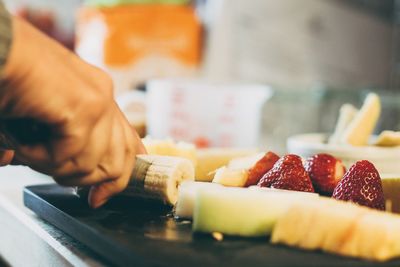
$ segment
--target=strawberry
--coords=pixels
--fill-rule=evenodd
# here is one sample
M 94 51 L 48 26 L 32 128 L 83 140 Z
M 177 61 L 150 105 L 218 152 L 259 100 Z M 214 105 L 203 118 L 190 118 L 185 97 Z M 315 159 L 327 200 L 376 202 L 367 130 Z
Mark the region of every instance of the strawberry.
M 355 163 L 345 174 L 334 190 L 332 197 L 339 200 L 351 201 L 361 205 L 381 210 L 385 210 L 385 203 L 380 175 L 372 163 L 366 160 L 362 160 Z
M 309 175 L 313 184 L 315 191 L 322 195 L 331 196 L 336 186 L 342 178 L 346 170 L 341 160 L 336 158 L 331 155 L 327 154 L 317 154 L 307 159 L 304 165 L 305 169 Z
M 253 167 L 249 169 L 248 178 L 246 182 L 245 187 L 248 187 L 252 185 L 256 185 L 263 176 L 266 173 L 270 170 L 279 159 L 279 156 L 274 153 L 270 151 L 269 151 L 259 160 L 257 162 Z
M 259 182 L 258 185 L 262 187 L 270 187 L 280 189 L 292 190 L 297 191 L 314 192 L 314 190 L 310 178 L 308 174 L 305 170 L 303 166 L 301 158 L 296 155 L 290 154 L 282 157 L 274 164 L 273 168 L 264 175 Z

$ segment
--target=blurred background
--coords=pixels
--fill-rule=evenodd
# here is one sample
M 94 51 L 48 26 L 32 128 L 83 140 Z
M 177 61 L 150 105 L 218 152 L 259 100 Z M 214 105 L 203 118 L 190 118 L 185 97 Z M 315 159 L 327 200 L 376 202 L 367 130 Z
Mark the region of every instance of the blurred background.
M 199 146 L 255 146 L 280 152 L 285 151 L 286 138 L 296 133 L 333 131 L 340 107 L 343 103 L 351 103 L 360 107 L 367 92 L 374 91 L 381 96 L 383 112 L 377 130 L 400 130 L 400 1 L 390 0 L 200 0 L 196 1 L 182 0 L 5 0 L 11 12 L 28 20 L 44 32 L 78 54 L 81 58 L 103 69 L 112 76 L 115 86 L 115 97 L 130 121 L 142 136 L 149 135 L 158 138 L 170 137 L 195 143 Z

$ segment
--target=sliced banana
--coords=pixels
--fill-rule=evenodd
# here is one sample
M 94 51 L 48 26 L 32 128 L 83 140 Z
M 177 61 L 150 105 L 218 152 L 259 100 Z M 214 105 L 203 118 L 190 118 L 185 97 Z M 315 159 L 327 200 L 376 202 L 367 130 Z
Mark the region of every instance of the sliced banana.
M 183 142 L 176 142 L 171 139 L 154 139 L 150 137 L 142 138 L 142 141 L 149 155 L 157 155 L 170 156 L 186 158 L 192 161 L 195 166 L 197 163 L 196 148 L 194 144 Z
M 257 153 L 257 149 L 250 149 L 228 148 L 209 148 L 207 149 L 199 149 L 197 152 L 196 178 L 197 181 L 211 182 L 213 180 L 215 172 L 217 169 L 227 164 L 234 159 L 248 156 L 253 155 Z
M 367 145 L 370 137 L 375 127 L 377 122 L 380 115 L 381 109 L 380 99 L 378 95 L 374 93 L 369 93 L 366 98 L 362 107 L 356 115 L 344 132 L 340 140 L 341 143 L 349 144 L 355 146 L 363 146 Z
M 136 155 L 136 163 L 132 175 L 132 177 L 126 190 L 121 195 L 136 197 L 161 201 L 166 204 L 173 205 L 177 202 L 178 194 L 178 188 L 183 181 L 194 181 L 194 166 L 190 160 L 183 158 L 167 156 L 149 155 Z
M 379 146 L 385 146 L 389 147 L 396 146 L 400 146 L 400 131 L 393 131 L 385 130 L 378 136 L 374 144 L 374 145 Z
M 224 166 L 218 169 L 215 174 L 212 182 L 226 186 L 235 187 L 244 187 L 248 178 L 249 173 L 248 170 L 244 169 L 234 169 L 228 168 Z
M 340 109 L 339 113 L 339 117 L 336 124 L 335 130 L 331 137 L 329 139 L 328 143 L 331 144 L 336 144 L 340 143 L 340 139 L 344 132 L 355 116 L 359 110 L 350 104 L 344 104 Z

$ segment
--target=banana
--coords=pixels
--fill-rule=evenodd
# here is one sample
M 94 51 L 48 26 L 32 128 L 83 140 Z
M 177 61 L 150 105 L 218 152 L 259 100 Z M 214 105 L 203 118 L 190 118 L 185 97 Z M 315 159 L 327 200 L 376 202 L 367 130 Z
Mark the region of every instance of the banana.
M 330 138 L 329 139 L 328 143 L 331 144 L 335 144 L 340 143 L 340 138 L 347 127 L 353 119 L 359 110 L 352 105 L 350 104 L 344 104 L 340 109 L 339 114 L 339 118 L 338 118 L 334 132 Z
M 126 190 L 121 193 L 121 195 L 161 201 L 169 205 L 175 205 L 178 197 L 178 188 L 182 182 L 187 180 L 192 181 L 194 180 L 194 166 L 190 160 L 183 158 L 166 156 L 150 155 L 136 155 L 136 163 L 130 181 Z
M 244 187 L 247 181 L 249 174 L 248 170 L 244 169 L 231 169 L 224 166 L 216 170 L 213 181 L 212 182 L 226 186 L 235 187 Z
M 230 169 L 244 169 L 248 170 L 254 166 L 257 162 L 265 156 L 265 152 L 261 152 L 256 154 L 243 157 L 241 157 L 235 158 L 230 161 L 229 162 L 227 166 Z
M 196 156 L 197 151 L 195 145 L 190 143 L 182 142 L 176 142 L 171 139 L 153 139 L 149 137 L 141 139 L 149 155 L 157 155 L 170 156 L 186 158 L 190 160 L 196 167 L 197 161 L 197 154 Z
M 340 139 L 340 143 L 349 144 L 355 146 L 364 146 L 368 144 L 368 141 L 375 127 L 380 115 L 381 110 L 381 106 L 380 99 L 378 95 L 374 93 L 369 93 L 366 98 L 361 109 L 357 113 L 353 119 L 350 123 L 346 128 L 343 134 Z
M 250 149 L 228 148 L 209 148 L 205 149 L 199 149 L 197 152 L 196 178 L 196 181 L 211 182 L 213 179 L 215 170 L 221 167 L 227 165 L 231 161 L 236 158 L 238 158 L 253 155 L 257 153 L 257 149 Z
M 378 136 L 374 144 L 374 145 L 379 146 L 384 146 L 389 147 L 396 146 L 400 146 L 400 131 L 393 131 L 385 130 Z

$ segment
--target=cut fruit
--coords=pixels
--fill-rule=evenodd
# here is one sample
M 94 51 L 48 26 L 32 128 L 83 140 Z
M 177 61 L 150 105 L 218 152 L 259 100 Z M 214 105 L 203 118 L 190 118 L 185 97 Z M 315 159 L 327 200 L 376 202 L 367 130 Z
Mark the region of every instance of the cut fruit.
M 195 201 L 197 195 L 200 190 L 208 190 L 213 188 L 220 187 L 220 185 L 214 183 L 204 182 L 198 182 L 186 181 L 188 182 L 183 182 L 179 188 L 178 197 L 177 203 L 175 207 L 175 216 L 181 218 L 190 219 L 193 217 L 193 213 Z
M 256 154 L 258 152 L 254 149 L 245 149 L 223 148 L 213 148 L 209 149 L 199 149 L 197 152 L 196 180 L 196 181 L 200 181 L 211 182 L 214 177 L 214 172 L 219 168 L 228 164 L 231 160 L 236 158 L 243 157 Z
M 159 140 L 161 139 L 154 139 L 147 137 L 142 139 L 144 145 L 149 155 L 156 155 L 169 156 L 180 157 L 188 159 L 196 166 L 197 163 L 196 148 L 193 144 L 189 143 L 181 142 L 175 142 L 171 139 Z
M 387 211 L 391 212 L 400 213 L 400 174 L 383 174 L 381 177 L 382 185 L 385 199 L 386 209 Z
M 265 156 L 265 153 L 263 152 L 261 153 L 259 153 L 252 155 L 249 156 L 232 159 L 227 166 L 230 169 L 245 169 L 247 170 L 251 168 L 260 160 Z
M 215 173 L 214 178 L 212 182 L 226 186 L 233 187 L 244 187 L 245 184 L 248 179 L 248 171 L 244 169 L 232 169 L 225 167 L 220 167 Z
M 400 146 L 400 131 L 394 132 L 396 131 L 391 131 L 385 130 L 387 131 L 383 131 L 377 138 L 374 144 L 374 145 L 379 146 L 388 146 L 386 147 Z
M 320 153 L 308 158 L 303 166 L 309 175 L 313 185 L 315 191 L 323 195 L 327 196 L 331 196 L 335 188 L 344 175 L 346 170 L 341 160 L 330 155 L 324 153 Z
M 272 234 L 271 243 L 281 243 L 306 249 L 321 249 L 325 251 L 346 256 L 357 257 L 372 260 L 384 261 L 396 257 L 400 256 L 400 233 L 398 230 L 400 223 L 400 217 L 386 212 L 377 211 L 349 202 L 344 202 L 326 198 L 321 198 L 317 201 L 299 202 L 292 205 L 283 216 L 279 217 Z
M 285 193 L 296 194 L 300 194 L 300 196 L 306 194 L 310 194 L 314 196 L 314 197 L 318 197 L 319 195 L 318 193 L 312 192 L 296 191 L 292 190 L 278 189 L 274 188 L 262 187 L 255 185 L 257 186 L 251 186 L 247 188 L 250 190 L 260 190 L 272 192 L 279 193 Z
M 339 117 L 336 124 L 335 130 L 331 137 L 329 139 L 328 143 L 332 144 L 336 144 L 340 143 L 340 139 L 343 134 L 345 130 L 358 112 L 358 109 L 353 106 L 354 105 L 349 104 L 345 104 L 340 108 Z
M 151 200 L 161 201 L 169 205 L 175 205 L 178 197 L 178 188 L 183 181 L 194 181 L 194 166 L 190 160 L 183 158 L 166 156 L 152 155 L 136 155 L 136 161 L 132 176 L 126 189 L 120 194 L 126 196 Z
M 315 192 L 311 182 L 310 178 L 308 174 L 304 168 L 302 158 L 297 155 L 289 154 L 282 157 L 274 164 L 273 168 L 266 173 L 259 181 L 258 186 L 263 187 L 270 187 L 278 189 L 282 189 L 299 191 L 310 192 Z
M 368 144 L 368 141 L 375 127 L 378 120 L 380 114 L 381 108 L 380 100 L 378 95 L 374 93 L 367 94 L 367 96 L 362 107 L 348 126 L 344 132 L 340 140 L 341 143 L 349 144 L 355 146 L 364 146 Z
M 298 192 L 294 193 L 283 193 L 278 191 L 252 190 L 245 188 L 230 188 L 223 187 L 206 190 L 201 190 L 197 195 L 193 220 L 193 230 L 197 232 L 203 232 L 208 233 L 219 232 L 223 234 L 252 237 L 263 236 L 267 236 L 271 231 L 277 219 L 284 214 L 293 203 L 309 199 L 313 200 L 318 199 L 318 195 Z
M 336 186 L 332 194 L 332 198 L 345 201 L 351 201 L 357 204 L 380 210 L 385 210 L 385 201 L 380 174 L 372 163 L 366 160 L 360 160 L 353 164 Z
M 248 187 L 253 185 L 257 185 L 258 183 L 261 179 L 268 171 L 272 169 L 275 163 L 279 160 L 279 156 L 274 153 L 270 151 L 269 151 L 250 168 L 248 178 L 246 182 L 245 187 Z

